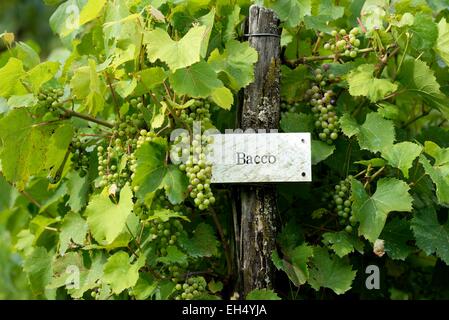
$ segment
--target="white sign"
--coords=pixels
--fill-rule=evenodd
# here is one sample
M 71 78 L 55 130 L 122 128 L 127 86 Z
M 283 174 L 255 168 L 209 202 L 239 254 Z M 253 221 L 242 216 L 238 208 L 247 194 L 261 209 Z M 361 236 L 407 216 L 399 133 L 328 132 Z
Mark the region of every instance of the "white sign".
M 266 182 L 308 182 L 312 181 L 311 159 L 311 142 L 310 133 L 238 133 L 233 134 L 223 134 L 213 135 L 213 142 L 210 146 L 211 151 L 207 158 L 212 162 L 212 183 L 243 183 Z

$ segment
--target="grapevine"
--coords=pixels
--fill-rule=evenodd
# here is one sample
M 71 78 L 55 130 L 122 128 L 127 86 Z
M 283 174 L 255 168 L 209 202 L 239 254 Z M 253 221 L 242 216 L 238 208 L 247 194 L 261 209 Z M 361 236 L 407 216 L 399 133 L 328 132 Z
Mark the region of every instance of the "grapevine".
M 10 1 L 0 4 L 0 17 L 15 17 L 22 9 L 31 11 L 30 19 L 1 19 L 0 53 L 0 299 L 152 300 L 241 299 L 445 299 L 449 292 L 444 276 L 449 265 L 447 208 L 449 204 L 449 91 L 447 86 L 449 67 L 449 22 L 445 5 L 430 1 L 257 1 L 280 19 L 278 33 L 248 34 L 246 25 L 253 1 L 133 1 L 117 0 L 91 1 Z M 310 133 L 310 146 L 304 139 L 313 173 L 311 182 L 231 185 L 215 183 L 211 153 L 214 141 L 208 130 L 239 129 L 252 82 L 262 80 L 275 85 L 265 88 L 278 94 L 274 100 L 260 102 L 257 107 L 276 107 L 273 128 L 285 133 Z M 276 229 L 275 250 L 261 250 L 262 241 L 256 237 L 253 247 L 267 266 L 266 287 L 248 291 L 242 279 L 247 276 L 241 239 L 244 222 L 253 227 L 261 235 Z M 259 215 L 268 203 L 278 214 L 280 224 L 265 225 L 257 214 L 252 220 L 245 215 L 246 191 L 264 199 L 266 189 L 274 198 L 256 209 Z M 257 78 L 265 54 L 254 43 L 275 44 L 280 46 L 263 79 Z M 376 265 L 381 273 L 379 290 L 366 290 L 366 266 Z M 265 112 L 257 112 L 255 128 L 267 120 Z M 34 20 L 44 25 L 46 32 L 29 25 Z M 50 21 L 34 12 L 51 13 Z M 77 12 L 80 20 L 72 23 Z
M 335 105 L 336 103 L 336 97 L 332 89 L 326 89 L 329 83 L 336 81 L 335 75 L 331 73 L 328 74 L 328 65 L 324 63 L 323 68 L 324 69 L 318 68 L 314 71 L 314 81 L 312 87 L 306 91 L 305 98 L 310 101 L 311 109 L 314 115 L 315 121 L 315 127 L 318 133 L 319 139 L 329 144 L 333 144 L 333 141 L 338 138 L 339 130 L 339 119 L 336 113 Z

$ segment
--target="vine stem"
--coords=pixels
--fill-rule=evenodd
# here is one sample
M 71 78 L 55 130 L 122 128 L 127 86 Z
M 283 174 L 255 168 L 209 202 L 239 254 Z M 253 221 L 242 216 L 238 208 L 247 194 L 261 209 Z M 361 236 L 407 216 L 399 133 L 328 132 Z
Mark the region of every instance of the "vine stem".
M 340 57 L 340 54 L 330 54 L 332 55 L 319 56 L 315 56 L 301 57 L 295 60 L 291 60 L 283 59 L 284 63 L 291 68 L 296 68 L 298 65 L 307 63 L 308 62 L 320 61 L 327 60 L 334 60 L 339 57 Z M 359 50 L 358 53 L 367 53 L 375 51 L 375 48 L 365 48 Z
M 66 109 L 62 107 L 59 108 L 64 112 L 64 116 L 68 118 L 73 117 L 81 118 L 82 119 L 92 122 L 96 123 L 109 128 L 113 128 L 115 126 L 114 125 L 106 121 L 100 120 L 85 114 L 79 113 L 72 110 Z
M 232 263 L 229 246 L 224 235 L 223 229 L 216 213 L 214 209 L 212 208 L 211 207 L 210 212 L 211 215 L 218 232 L 225 253 L 225 257 L 227 265 L 227 277 L 229 278 L 232 274 Z
M 399 74 L 404 60 L 407 52 L 408 51 L 409 43 L 411 38 L 409 34 L 407 32 L 406 35 L 407 39 L 406 44 L 403 55 L 402 56 L 396 71 L 396 75 L 398 75 Z
M 420 115 L 410 120 L 404 124 L 402 128 L 407 128 L 407 127 L 415 122 L 420 119 L 428 115 L 429 115 L 430 112 L 428 111 L 423 112 L 421 115 Z
M 370 181 L 373 181 L 379 174 L 380 176 L 380 174 L 385 168 L 385 166 L 382 166 L 379 170 L 374 173 L 370 178 Z
M 108 73 L 105 72 L 105 75 L 108 86 L 111 92 L 112 99 L 114 103 L 115 108 L 115 112 L 116 112 L 118 118 L 120 119 L 120 109 L 119 107 L 117 98 L 114 90 L 112 84 L 111 80 Z
M 43 207 L 42 206 L 41 204 L 37 202 L 38 201 L 34 199 L 29 193 L 24 190 L 19 192 L 32 203 L 38 207 L 39 208 Z

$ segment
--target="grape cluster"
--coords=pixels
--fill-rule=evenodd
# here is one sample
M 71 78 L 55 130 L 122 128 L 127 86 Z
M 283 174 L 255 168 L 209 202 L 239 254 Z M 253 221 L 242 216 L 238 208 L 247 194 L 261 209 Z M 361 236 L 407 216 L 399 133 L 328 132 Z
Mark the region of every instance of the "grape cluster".
M 291 103 L 285 102 L 281 102 L 280 106 L 281 112 L 291 112 L 293 113 L 298 111 L 299 107 L 299 103 L 297 102 Z
M 345 225 L 345 232 L 351 233 L 356 223 L 356 220 L 352 213 L 352 208 L 351 187 L 350 182 L 353 176 L 349 176 L 344 180 L 340 181 L 336 186 L 335 184 L 335 190 L 333 194 L 332 204 L 339 218 L 340 225 Z
M 143 114 L 138 112 L 131 115 L 127 115 L 123 120 L 114 127 L 109 146 L 105 147 L 101 146 L 97 147 L 98 163 L 98 171 L 101 178 L 100 187 L 115 184 L 118 192 L 129 179 L 132 175 L 136 165 L 136 161 L 134 153 L 138 146 L 140 146 L 146 138 L 152 139 L 152 135 L 145 130 L 140 128 L 144 127 Z
M 86 176 L 86 175 L 88 171 L 89 163 L 89 159 L 88 154 L 83 145 L 83 143 L 79 137 L 75 137 L 69 147 L 72 154 L 72 168 L 75 170 L 79 171 L 79 175 L 82 177 Z
M 324 44 L 324 49 L 331 50 L 336 53 L 349 57 L 354 58 L 357 56 L 360 44 L 360 40 L 356 37 L 359 33 L 359 28 L 354 28 L 350 30 L 349 35 L 345 29 L 341 29 L 340 31 L 334 30 L 330 33 L 334 37 Z
M 210 187 L 212 172 L 212 163 L 207 159 L 208 145 L 213 142 L 213 137 L 196 134 L 193 138 L 190 149 L 190 155 L 186 163 L 180 165 L 180 170 L 185 171 L 190 183 L 189 185 L 190 197 L 194 200 L 194 204 L 201 210 L 208 209 L 209 205 L 214 204 L 216 199 L 214 197 Z
M 55 111 L 58 107 L 62 106 L 61 102 L 59 101 L 61 97 L 62 97 L 64 93 L 63 89 L 41 89 L 38 95 L 37 94 L 38 100 L 38 106 L 42 107 L 49 111 Z
M 191 277 L 186 280 L 183 284 L 178 283 L 176 286 L 177 294 L 174 300 L 191 300 L 197 297 L 206 292 L 207 283 L 204 277 L 200 276 L 195 277 Z
M 328 74 L 328 65 L 323 65 L 323 70 L 317 68 L 314 72 L 314 79 L 316 82 L 312 83 L 312 87 L 305 92 L 305 99 L 308 99 L 315 118 L 315 127 L 318 132 L 318 137 L 323 141 L 332 144 L 338 137 L 339 128 L 338 117 L 335 111 L 335 106 L 336 102 L 335 98 L 335 94 L 332 90 L 324 88 L 329 84 L 337 80 L 335 76 L 332 73 Z
M 194 121 L 201 121 L 203 126 L 207 127 L 211 125 L 211 121 L 210 119 L 211 115 L 210 110 L 211 106 L 210 102 L 203 100 L 196 100 L 192 105 L 187 108 L 183 109 L 179 112 L 179 116 L 181 120 L 185 122 L 190 126 L 192 126 Z
M 151 241 L 158 241 L 158 249 L 161 256 L 166 256 L 167 252 L 166 246 L 172 246 L 176 245 L 178 238 L 183 230 L 183 226 L 181 222 L 177 219 L 171 219 L 168 221 L 163 221 L 159 218 L 151 220 L 150 219 L 149 226 Z
M 138 96 L 140 97 L 137 97 L 130 99 L 130 105 L 140 110 L 144 107 L 144 98 L 142 96 Z

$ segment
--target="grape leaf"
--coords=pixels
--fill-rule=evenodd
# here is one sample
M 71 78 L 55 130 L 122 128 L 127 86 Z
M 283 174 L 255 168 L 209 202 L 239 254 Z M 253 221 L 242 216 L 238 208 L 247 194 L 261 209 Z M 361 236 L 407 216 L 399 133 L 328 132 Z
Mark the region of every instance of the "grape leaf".
M 352 267 L 346 259 L 343 259 L 336 256 L 331 256 L 326 248 L 315 247 L 313 251 L 313 257 L 309 265 L 310 267 L 310 275 L 308 282 L 312 288 L 318 291 L 322 287 L 329 288 L 337 294 L 342 294 L 349 290 L 357 272 L 352 270 Z
M 369 150 L 373 152 L 377 152 L 389 147 L 392 145 L 395 139 L 394 125 L 393 125 L 392 121 L 383 119 L 379 114 L 375 113 L 371 113 L 367 115 L 367 116 L 364 124 L 360 127 L 360 132 L 358 135 L 359 144 L 361 149 L 365 149 Z
M 435 253 L 439 257 L 447 264 L 449 265 L 449 222 L 442 224 L 439 223 L 436 211 L 433 207 L 426 207 L 416 211 L 413 218 L 412 217 L 411 225 L 416 241 L 417 246 L 421 249 L 428 255 Z
M 44 295 L 46 285 L 50 282 L 52 275 L 52 255 L 48 253 L 44 247 L 36 247 L 29 256 L 25 259 L 23 269 L 27 274 L 30 284 L 31 289 L 34 295 L 39 296 Z
M 213 228 L 209 225 L 205 223 L 200 223 L 195 229 L 193 237 L 189 239 L 185 237 L 180 238 L 180 244 L 182 248 L 186 251 L 188 255 L 194 258 L 203 257 L 209 257 L 214 256 L 218 254 L 218 247 L 219 243 L 216 238 Z
M 94 116 L 98 113 L 102 111 L 105 103 L 104 95 L 106 88 L 104 82 L 97 73 L 95 61 L 91 59 L 89 61 L 89 66 L 84 66 L 77 69 L 74 74 L 70 83 L 73 93 L 77 99 L 85 100 L 80 109 L 80 111 L 88 110 L 87 111 Z
M 255 289 L 253 290 L 247 294 L 246 299 L 247 300 L 281 300 L 281 299 L 273 290 L 269 289 Z
M 57 180 L 58 179 L 57 175 L 61 175 L 63 173 L 58 172 L 63 162 L 69 147 L 70 143 L 72 142 L 73 132 L 74 131 L 72 125 L 68 124 L 63 124 L 57 128 L 51 137 L 48 142 L 48 148 L 46 152 L 46 157 L 45 162 L 43 165 L 44 170 L 49 171 L 49 176 L 53 177 Z
M 111 285 L 112 292 L 116 294 L 120 294 L 124 290 L 128 288 L 133 287 L 137 282 L 139 278 L 139 269 L 144 266 L 146 257 L 142 256 L 133 264 L 130 263 L 130 258 L 126 252 L 120 251 L 109 257 L 104 267 L 102 280 L 107 284 Z
M 223 289 L 223 283 L 220 281 L 215 281 L 213 278 L 208 284 L 208 289 L 213 293 L 221 292 Z
M 223 83 L 218 78 L 216 73 L 208 63 L 201 61 L 189 67 L 177 70 L 175 73 L 170 75 L 170 81 L 176 93 L 181 95 L 186 94 L 192 97 L 206 97 L 212 94 L 215 89 L 223 87 Z
M 155 220 L 161 220 L 162 222 L 166 222 L 170 220 L 172 218 L 179 218 L 189 222 L 191 221 L 185 216 L 179 213 L 169 209 L 163 208 L 165 209 L 156 209 L 152 212 L 154 213 L 148 217 L 148 221 Z
M 276 13 L 283 22 L 284 20 L 286 27 L 295 27 L 303 20 L 306 15 L 311 15 L 311 0 L 280 0 L 272 3 L 271 7 Z
M 69 212 L 64 218 L 63 222 L 60 229 L 59 240 L 59 254 L 64 255 L 66 251 L 69 247 L 72 242 L 79 245 L 83 245 L 88 230 L 88 226 L 85 220 L 78 214 L 73 212 Z
M 187 265 L 187 255 L 174 246 L 169 246 L 165 249 L 167 250 L 167 255 L 157 258 L 157 261 L 168 265 L 173 264 Z
M 11 209 L 14 205 L 16 200 L 19 195 L 18 191 L 10 185 L 7 182 L 4 177 L 0 174 L 0 190 L 3 190 L 0 194 L 0 212 L 1 212 L 7 209 Z
M 16 45 L 14 49 L 15 53 L 15 57 L 22 61 L 23 64 L 26 70 L 32 69 L 34 67 L 39 64 L 41 60 L 40 59 L 39 54 L 29 45 L 23 42 L 18 41 L 20 42 L 16 42 Z
M 383 20 L 386 14 L 386 10 L 385 10 L 388 6 L 388 2 L 385 0 L 368 0 L 364 2 L 361 12 L 363 13 L 361 19 L 363 26 L 369 31 L 378 29 L 383 28 Z
M 449 116 L 448 98 L 440 91 L 440 86 L 436 79 L 433 71 L 423 61 L 410 58 L 404 60 L 400 73 L 398 75 L 398 81 L 406 88 L 401 95 L 405 95 L 413 97 L 416 95 L 421 98 L 430 106 L 439 110 L 447 119 Z
M 27 94 L 25 95 L 18 95 L 20 96 L 15 95 L 10 97 L 7 102 L 8 105 L 11 109 L 25 107 L 30 107 L 35 105 L 38 101 L 34 94 Z
M 212 99 L 217 105 L 226 110 L 230 110 L 234 101 L 234 98 L 232 93 L 228 88 L 224 87 L 220 87 L 213 90 L 211 97 Z
M 359 125 L 354 118 L 353 119 L 349 113 L 344 113 L 344 114 L 339 120 L 340 125 L 342 130 L 344 134 L 350 138 L 355 135 L 359 133 L 360 131 Z
M 192 65 L 200 61 L 200 56 L 203 38 L 206 34 L 207 30 L 207 26 L 195 26 L 189 30 L 187 34 L 180 41 L 173 41 L 166 31 L 158 28 L 144 34 L 144 44 L 146 44 L 147 53 L 151 62 L 154 62 L 159 59 L 160 60 L 166 62 L 172 72 Z
M 155 67 L 151 68 L 145 69 L 138 73 L 138 76 L 140 76 L 140 81 L 145 90 L 145 91 L 154 89 L 156 86 L 162 84 L 165 79 L 167 78 L 168 74 L 163 68 L 159 67 Z
M 288 112 L 284 113 L 281 119 L 280 124 L 281 129 L 285 132 L 311 132 L 313 128 L 314 120 L 313 115 L 302 113 Z
M 48 61 L 35 66 L 34 68 L 27 72 L 26 79 L 29 83 L 32 90 L 35 94 L 38 93 L 42 86 L 44 84 L 52 79 L 55 75 L 59 69 L 60 64 L 57 62 L 52 62 Z
M 127 220 L 133 209 L 132 194 L 130 187 L 126 186 L 120 191 L 120 200 L 118 204 L 113 203 L 109 198 L 106 189 L 103 193 L 93 196 L 86 209 L 87 221 L 91 232 L 96 241 L 104 245 L 111 244 L 119 235 L 125 229 Z
M 446 18 L 443 17 L 439 22 L 438 25 L 438 36 L 437 41 L 434 48 L 437 54 L 445 61 L 446 65 L 449 65 L 449 23 L 446 22 Z
M 89 182 L 86 176 L 82 177 L 76 172 L 70 172 L 67 176 L 67 183 L 69 198 L 67 202 L 73 212 L 79 212 L 83 209 L 87 202 L 88 198 L 89 186 Z
M 409 178 L 409 170 L 412 166 L 413 162 L 420 154 L 422 150 L 422 147 L 414 143 L 406 141 L 392 145 L 391 147 L 385 148 L 382 152 L 383 158 L 387 160 L 390 165 L 397 168 L 401 170 L 405 178 Z
M 23 190 L 30 176 L 39 173 L 45 161 L 45 156 L 48 145 L 47 144 L 50 137 L 50 127 L 36 126 L 32 118 L 26 109 L 13 109 L 5 117 L 0 120 L 0 140 L 3 145 L 0 155 L 2 162 L 2 169 L 4 177 L 10 182 L 13 182 L 19 190 Z
M 114 84 L 114 87 L 116 91 L 122 98 L 126 98 L 132 94 L 137 86 L 137 81 L 134 77 L 132 80 L 126 80 L 120 81 Z
M 258 58 L 257 51 L 246 43 L 239 42 L 235 40 L 231 40 L 226 43 L 225 49 L 221 55 L 217 48 L 209 55 L 208 62 L 215 71 L 215 72 L 224 74 L 226 78 L 225 83 L 228 83 L 231 88 L 236 91 L 244 87 L 252 82 L 254 78 L 253 66 L 257 62 Z
M 351 234 L 349 234 L 345 231 L 341 231 L 339 232 L 328 232 L 323 234 L 323 243 L 327 245 L 341 258 L 347 255 L 355 250 L 363 254 L 364 248 L 364 243 L 358 238 Z
M 424 145 L 424 152 L 430 156 L 435 160 L 434 164 L 432 165 L 427 158 L 423 155 L 420 156 L 420 162 L 423 166 L 427 175 L 429 175 L 436 186 L 436 192 L 438 200 L 441 204 L 445 205 L 449 205 L 449 148 L 444 149 L 439 147 L 438 145 L 430 141 L 426 141 Z
M 146 300 L 151 296 L 153 295 L 156 290 L 158 286 L 158 282 L 153 279 L 154 278 L 149 275 L 144 273 L 140 273 L 140 276 L 136 284 L 133 288 L 133 294 L 137 300 Z
M 315 165 L 322 161 L 326 159 L 331 155 L 332 155 L 336 148 L 332 145 L 328 145 L 328 144 L 322 141 L 314 140 L 311 141 L 312 157 L 312 164 Z
M 77 299 L 81 298 L 85 292 L 99 286 L 99 281 L 103 275 L 103 271 L 104 265 L 106 261 L 104 253 L 100 251 L 93 252 L 93 255 L 89 268 L 85 267 L 81 269 L 80 276 L 80 287 L 69 290 L 70 295 L 74 298 Z
M 373 74 L 375 70 L 375 66 L 372 64 L 364 64 L 359 66 L 348 74 L 347 79 L 349 86 L 349 93 L 353 96 L 365 96 L 372 102 L 376 102 L 383 99 L 386 95 L 396 91 L 398 86 L 389 80 L 385 79 L 381 79 L 375 78 Z
M 7 63 L 7 64 L 0 68 L 0 96 L 7 98 L 13 95 L 22 95 L 28 93 L 24 86 L 19 80 L 26 74 L 23 68 L 22 61 L 15 58 L 10 58 Z
M 108 0 L 88 0 L 86 4 L 82 9 L 79 16 L 79 24 L 80 26 L 85 24 L 93 20 L 98 17 L 105 5 L 107 1 Z
M 370 197 L 366 192 L 361 182 L 352 178 L 352 197 L 354 201 L 352 206 L 353 214 L 360 223 L 359 230 L 359 235 L 362 235 L 372 243 L 379 238 L 386 221 L 388 214 L 393 211 L 411 212 L 412 208 L 412 197 L 408 192 L 410 187 L 403 181 L 393 178 L 383 178 L 377 181 L 376 192 Z
M 53 260 L 52 269 L 53 267 L 53 277 L 51 283 L 47 285 L 47 289 L 55 289 L 61 287 L 68 286 L 75 287 L 78 285 L 77 281 L 80 280 L 79 278 L 81 272 L 85 271 L 85 270 L 80 252 L 69 252 Z
M 147 193 L 153 192 L 159 188 L 163 180 L 166 173 L 165 159 L 166 147 L 156 143 L 151 142 L 147 143 L 144 143 L 135 153 L 137 161 L 137 165 L 135 173 L 135 177 L 133 180 L 133 186 L 138 186 L 137 196 L 143 199 Z
M 36 243 L 39 239 L 40 236 L 46 231 L 47 227 L 48 227 L 58 222 L 60 222 L 61 218 L 60 217 L 54 218 L 47 217 L 43 215 L 36 215 L 30 222 L 30 230 L 34 235 L 35 237 L 34 242 Z
M 82 8 L 86 0 L 69 0 L 64 2 L 55 10 L 53 14 L 50 18 L 50 26 L 54 32 L 58 34 L 62 38 L 66 37 L 75 31 L 79 29 L 79 18 L 80 8 Z
M 188 186 L 188 178 L 174 165 L 166 165 L 165 161 L 166 147 L 167 146 L 156 143 L 151 142 L 145 143 L 136 151 L 137 166 L 134 179 L 133 180 L 133 186 L 138 186 L 137 196 L 142 199 L 144 199 L 146 195 L 160 188 L 164 188 L 169 200 L 172 204 L 176 204 L 182 202 L 187 195 L 186 191 Z
M 396 217 L 385 225 L 385 226 L 379 238 L 384 240 L 385 251 L 391 259 L 405 260 L 409 254 L 413 252 L 414 248 L 407 244 L 407 242 L 413 240 L 413 236 L 412 232 L 410 228 L 410 223 L 404 219 L 400 219 Z
M 189 184 L 187 176 L 174 165 L 169 165 L 167 169 L 164 177 L 162 183 L 163 188 L 164 188 L 169 201 L 173 204 L 178 204 L 182 202 L 186 198 L 188 185 Z
M 304 243 L 304 244 L 298 246 L 289 252 L 289 262 L 285 259 L 280 259 L 278 255 L 277 251 L 273 251 L 272 256 L 272 260 L 277 269 L 285 272 L 294 285 L 298 287 L 304 284 L 307 280 L 309 276 L 309 270 L 308 263 L 310 259 L 313 255 L 313 248 Z
M 409 29 L 412 36 L 410 43 L 412 47 L 416 50 L 424 50 L 429 49 L 433 47 L 437 40 L 438 34 L 438 28 L 431 15 L 419 12 L 415 17 L 413 25 Z
M 289 253 L 293 268 L 298 279 L 299 284 L 303 284 L 309 277 L 309 270 L 307 264 L 310 259 L 313 255 L 313 248 L 305 244 L 301 244 L 303 245 L 298 246 Z
M 332 18 L 329 20 L 336 20 L 340 18 L 344 15 L 345 8 L 342 6 L 334 5 L 332 0 L 322 0 L 318 1 L 312 0 L 312 14 L 318 16 L 324 16 Z

